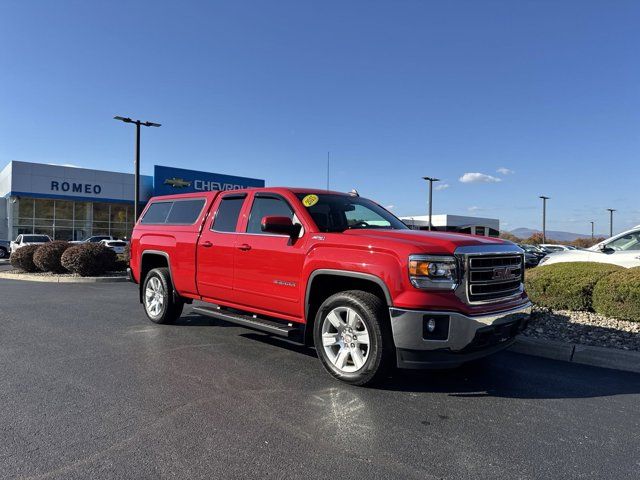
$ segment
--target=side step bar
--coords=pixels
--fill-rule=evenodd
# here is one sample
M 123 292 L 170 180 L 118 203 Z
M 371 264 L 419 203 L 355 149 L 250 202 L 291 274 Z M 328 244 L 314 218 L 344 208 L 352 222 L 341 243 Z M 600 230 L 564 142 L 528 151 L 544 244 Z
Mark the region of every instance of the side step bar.
M 208 316 L 243 326 L 252 329 L 294 340 L 298 340 L 303 338 L 303 326 L 292 326 L 283 322 L 279 322 L 262 318 L 256 317 L 250 314 L 235 313 L 230 311 L 214 307 L 196 306 L 192 310 L 196 313 Z

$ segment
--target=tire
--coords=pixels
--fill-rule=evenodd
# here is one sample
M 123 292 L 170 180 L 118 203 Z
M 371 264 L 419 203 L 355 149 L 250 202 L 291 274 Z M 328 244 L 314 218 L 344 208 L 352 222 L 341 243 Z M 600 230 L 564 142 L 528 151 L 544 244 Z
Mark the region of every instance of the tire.
M 8 252 L 5 248 L 1 247 L 0 248 L 0 259 L 8 258 L 9 256 Z
M 170 273 L 168 268 L 157 268 L 150 271 L 147 275 L 144 281 L 142 295 L 143 305 L 148 318 L 154 323 L 163 324 L 169 324 L 175 322 L 181 315 L 184 305 L 184 300 L 175 298 Z
M 347 383 L 361 386 L 374 383 L 387 375 L 391 368 L 395 352 L 385 303 L 374 294 L 357 290 L 335 293 L 325 300 L 318 310 L 314 324 L 314 343 L 319 357 L 325 369 L 334 377 Z

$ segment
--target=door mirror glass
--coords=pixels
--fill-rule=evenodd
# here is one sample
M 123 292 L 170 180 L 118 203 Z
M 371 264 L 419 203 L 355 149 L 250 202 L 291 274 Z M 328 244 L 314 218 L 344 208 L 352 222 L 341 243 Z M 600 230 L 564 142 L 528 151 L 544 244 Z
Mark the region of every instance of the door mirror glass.
M 261 230 L 266 233 L 287 235 L 291 237 L 297 237 L 300 231 L 301 226 L 298 224 L 294 224 L 292 220 L 288 217 L 282 216 L 263 216 L 261 223 Z

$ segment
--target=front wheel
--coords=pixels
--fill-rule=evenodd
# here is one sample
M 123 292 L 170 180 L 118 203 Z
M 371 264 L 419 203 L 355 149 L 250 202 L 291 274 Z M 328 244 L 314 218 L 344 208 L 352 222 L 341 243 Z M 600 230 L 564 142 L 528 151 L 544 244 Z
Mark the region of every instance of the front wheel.
M 143 302 L 146 314 L 151 321 L 155 323 L 162 324 L 172 323 L 180 317 L 184 306 L 184 301 L 174 298 L 173 289 L 170 273 L 168 268 L 157 268 L 150 271 L 146 276 L 143 287 Z
M 3 259 L 8 257 L 9 255 L 6 249 L 0 247 L 0 259 Z
M 389 370 L 393 360 L 394 348 L 388 321 L 388 313 L 382 300 L 372 293 L 356 290 L 337 293 L 331 296 L 320 306 L 314 324 L 314 343 L 320 359 L 326 370 L 336 378 L 354 385 L 366 385 L 381 379 Z

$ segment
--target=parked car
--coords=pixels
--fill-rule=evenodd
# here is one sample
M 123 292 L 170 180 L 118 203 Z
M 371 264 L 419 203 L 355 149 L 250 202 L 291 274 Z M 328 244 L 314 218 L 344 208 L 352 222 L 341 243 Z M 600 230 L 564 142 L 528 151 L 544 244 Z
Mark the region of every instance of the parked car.
M 542 258 L 544 258 L 548 253 L 539 248 L 533 245 L 525 244 L 518 244 L 518 246 L 524 250 L 525 254 L 525 266 L 529 268 L 537 266 Z
M 0 259 L 4 259 L 9 257 L 11 249 L 9 241 L 1 240 L 0 241 Z
M 102 240 L 100 243 L 106 246 L 111 249 L 117 254 L 124 254 L 126 248 L 128 244 L 127 242 L 120 240 Z
M 640 266 L 640 224 L 632 229 L 619 234 L 589 248 L 584 250 L 576 250 L 551 254 L 542 260 L 541 264 L 547 265 L 564 262 L 587 262 L 608 263 L 630 268 Z
M 48 235 L 30 234 L 22 234 L 17 236 L 16 240 L 10 242 L 10 252 L 14 252 L 18 249 L 22 247 L 27 245 L 38 244 L 42 244 L 47 243 L 52 241 Z
M 566 245 L 556 244 L 540 244 L 539 246 L 549 252 L 552 253 L 564 251 L 576 250 L 576 247 Z
M 139 298 L 150 321 L 157 323 L 172 323 L 180 316 L 184 305 L 198 299 L 207 303 L 194 307 L 192 311 L 314 346 L 325 369 L 335 377 L 349 383 L 363 385 L 382 377 L 389 367 L 412 368 L 453 367 L 508 347 L 527 322 L 532 308 L 523 287 L 523 251 L 513 243 L 499 239 L 452 233 L 412 230 L 380 205 L 357 195 L 315 190 L 280 188 L 265 188 L 216 192 L 202 192 L 151 198 L 131 236 L 130 278 L 140 285 Z
M 98 243 L 103 241 L 104 240 L 117 240 L 117 238 L 109 235 L 95 235 L 97 236 L 92 236 L 84 240 L 69 242 L 72 243 L 76 244 L 85 243 Z

